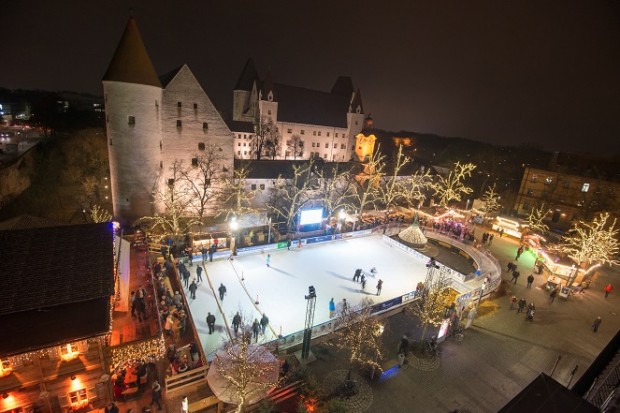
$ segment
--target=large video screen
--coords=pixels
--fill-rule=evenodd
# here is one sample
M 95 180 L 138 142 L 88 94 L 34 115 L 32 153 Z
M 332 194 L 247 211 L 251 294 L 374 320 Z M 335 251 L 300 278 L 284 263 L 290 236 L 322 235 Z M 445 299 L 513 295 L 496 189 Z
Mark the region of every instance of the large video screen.
M 301 211 L 300 221 L 300 225 L 304 225 L 320 223 L 322 222 L 323 214 L 323 208 L 319 209 L 315 209 L 305 210 Z

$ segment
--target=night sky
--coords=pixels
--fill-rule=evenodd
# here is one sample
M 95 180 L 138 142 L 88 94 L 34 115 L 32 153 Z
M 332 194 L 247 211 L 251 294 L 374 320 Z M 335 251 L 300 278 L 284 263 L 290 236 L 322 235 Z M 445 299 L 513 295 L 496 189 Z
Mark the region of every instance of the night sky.
M 329 91 L 337 75 L 351 75 L 355 86 L 361 89 L 365 111 L 372 114 L 377 128 L 434 133 L 446 136 L 458 136 L 501 144 L 535 143 L 549 150 L 593 152 L 599 154 L 620 156 L 620 2 L 616 1 L 420 1 L 280 1 L 232 0 L 66 1 L 33 0 L 3 2 L 0 21 L 0 86 L 15 89 L 69 90 L 102 94 L 101 80 L 132 10 L 157 72 L 162 75 L 186 62 L 217 106 L 230 111 L 233 86 L 247 58 L 252 56 L 262 77 L 269 68 L 276 82 Z

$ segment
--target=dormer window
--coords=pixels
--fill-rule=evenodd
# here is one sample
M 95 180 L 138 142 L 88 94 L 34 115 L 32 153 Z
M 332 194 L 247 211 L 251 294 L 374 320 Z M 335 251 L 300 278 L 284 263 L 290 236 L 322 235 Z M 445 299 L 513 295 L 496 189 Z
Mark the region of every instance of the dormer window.
M 269 102 L 273 101 L 273 92 L 270 91 L 268 95 L 268 101 L 271 101 Z

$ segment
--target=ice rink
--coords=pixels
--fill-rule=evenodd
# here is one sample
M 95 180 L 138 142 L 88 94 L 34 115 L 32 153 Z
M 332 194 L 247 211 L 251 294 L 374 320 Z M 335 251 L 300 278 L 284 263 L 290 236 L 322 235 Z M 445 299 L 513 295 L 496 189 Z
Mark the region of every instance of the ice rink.
M 303 330 L 305 321 L 306 305 L 305 297 L 308 293 L 308 286 L 314 285 L 317 297 L 314 325 L 330 320 L 328 302 L 332 298 L 339 305 L 345 297 L 353 308 L 365 297 L 369 297 L 376 303 L 388 300 L 414 290 L 418 282 L 424 281 L 426 273 L 425 263 L 384 242 L 381 235 L 371 235 L 365 237 L 306 245 L 300 249 L 293 245 L 290 251 L 284 249 L 235 257 L 233 261 L 222 259 L 206 263 L 206 273 L 196 295 L 196 300 L 188 299 L 190 310 L 206 354 L 211 358 L 216 350 L 228 339 L 227 328 L 232 333 L 232 318 L 238 310 L 250 325 L 255 318 L 259 320 L 264 312 L 269 319 L 270 323 L 265 335 L 259 338 L 259 342 L 270 341 L 280 334 L 285 335 Z M 360 285 L 352 280 L 356 267 L 368 271 L 373 267 L 377 269 L 377 278 L 368 278 L 364 293 Z M 209 336 L 206 320 L 208 311 L 216 316 L 216 332 Z M 219 284 L 224 284 L 227 290 L 224 300 L 219 302 Z M 376 297 L 376 286 L 378 278 L 384 281 L 381 295 Z M 197 265 L 203 264 L 195 259 L 193 267 L 188 267 L 195 278 Z M 270 268 L 266 264 L 267 254 L 271 255 Z

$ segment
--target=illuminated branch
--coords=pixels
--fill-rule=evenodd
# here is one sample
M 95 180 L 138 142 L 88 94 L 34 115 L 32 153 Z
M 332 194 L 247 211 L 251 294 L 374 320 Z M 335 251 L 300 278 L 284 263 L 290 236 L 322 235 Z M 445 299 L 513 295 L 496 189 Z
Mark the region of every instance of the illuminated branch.
M 108 222 L 112 220 L 112 215 L 106 210 L 98 205 L 94 205 L 89 209 L 88 213 L 93 223 L 97 223 Z
M 494 183 L 492 187 L 489 186 L 485 192 L 482 198 L 485 204 L 482 210 L 484 215 L 491 213 L 497 210 L 500 206 L 499 201 L 500 195 L 495 191 L 496 187 Z
M 530 231 L 535 232 L 543 233 L 547 231 L 548 227 L 543 221 L 545 218 L 551 211 L 550 209 L 546 208 L 544 202 L 539 208 L 533 207 L 527 219 L 527 225 Z
M 451 201 L 461 201 L 462 196 L 473 192 L 472 188 L 464 185 L 463 181 L 467 178 L 471 177 L 472 172 L 477 166 L 471 163 L 461 164 L 458 162 L 454 165 L 454 169 L 450 171 L 447 177 L 439 176 L 439 182 L 434 187 L 435 193 L 439 198 L 439 204 L 442 206 L 448 206 Z
M 244 168 L 234 170 L 232 177 L 226 177 L 222 188 L 218 195 L 220 212 L 216 216 L 223 216 L 226 221 L 231 216 L 241 216 L 245 214 L 253 214 L 258 212 L 257 208 L 253 207 L 253 201 L 255 197 L 260 190 L 256 189 L 252 190 L 247 187 L 247 177 L 249 173 L 248 169 Z
M 595 263 L 614 265 L 620 263 L 614 258 L 618 255 L 619 246 L 618 235 L 619 231 L 616 227 L 616 219 L 608 223 L 610 216 L 606 211 L 597 215 L 591 222 L 580 221 L 574 225 L 573 229 L 564 236 L 560 245 L 560 249 L 571 258 L 580 265 L 584 263 L 588 265 Z

